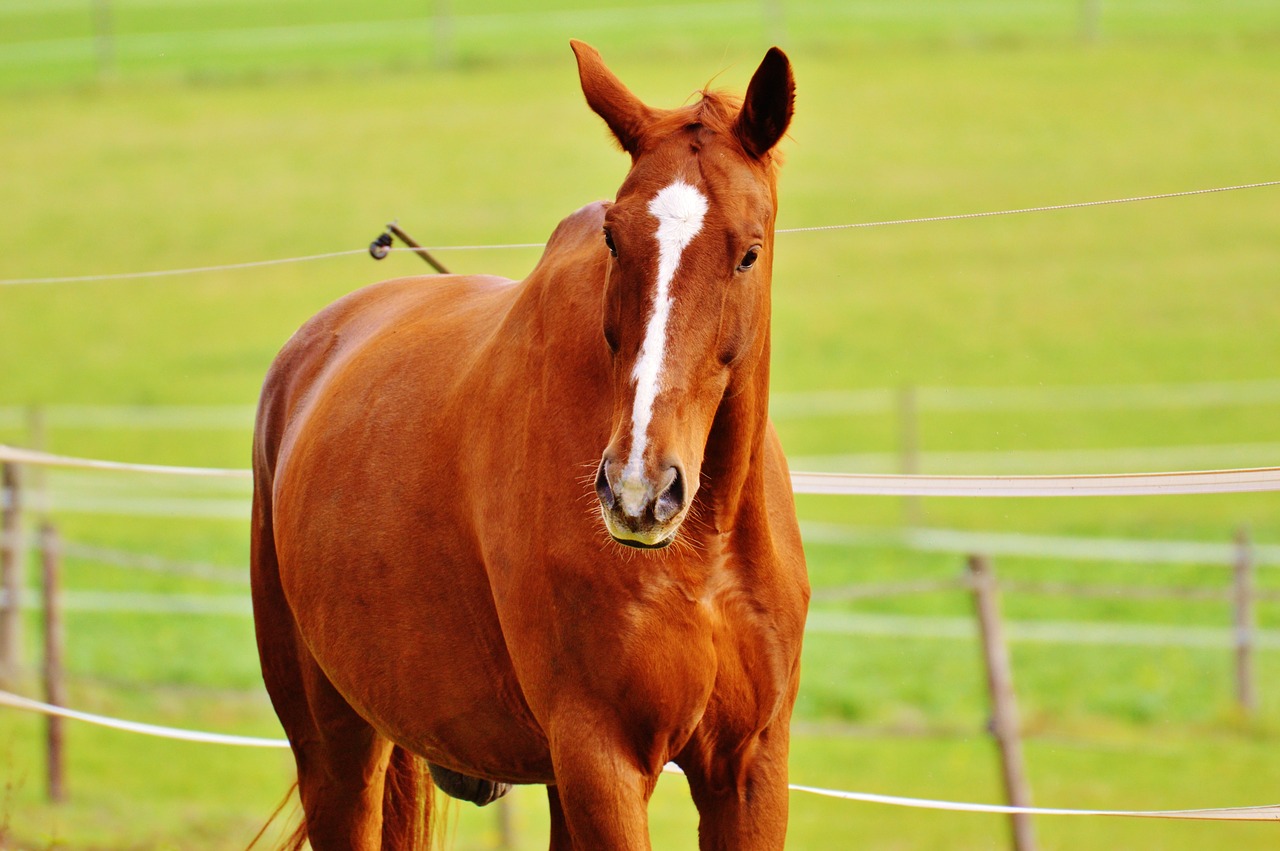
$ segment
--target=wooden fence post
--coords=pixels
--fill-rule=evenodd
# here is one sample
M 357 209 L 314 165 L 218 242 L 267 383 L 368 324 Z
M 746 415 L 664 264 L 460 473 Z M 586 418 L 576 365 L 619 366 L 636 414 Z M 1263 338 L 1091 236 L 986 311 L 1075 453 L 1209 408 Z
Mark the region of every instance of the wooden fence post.
M 967 561 L 979 624 L 987 677 L 992 703 L 991 729 L 1000 753 L 1003 778 L 1009 805 L 1017 807 L 1031 807 L 1031 795 L 1025 769 L 1020 737 L 1020 726 L 1009 657 L 1002 630 L 999 607 L 999 595 L 994 573 L 989 558 L 981 555 L 971 555 Z M 1032 851 L 1036 848 L 1032 822 L 1028 813 L 1011 814 L 1013 847 L 1018 851 Z
M 510 793 L 495 802 L 498 838 L 498 848 L 504 851 L 509 851 L 515 847 L 514 834 L 514 808 Z
M 19 468 L 16 464 L 4 463 L 0 472 L 0 501 L 2 509 L 2 521 L 0 525 L 0 588 L 3 592 L 3 605 L 0 609 L 0 687 L 9 689 L 15 686 L 21 670 L 21 651 L 22 629 L 21 595 L 25 560 L 21 529 L 22 494 Z
M 112 0 L 92 0 L 95 56 L 99 80 L 110 78 L 114 73 L 116 65 L 116 45 L 114 31 L 114 19 Z
M 783 0 L 764 0 L 763 16 L 765 21 L 766 35 L 771 43 L 778 46 L 784 46 L 786 42 L 786 32 L 785 13 Z
M 1248 529 L 1242 528 L 1237 531 L 1235 538 L 1234 585 L 1233 601 L 1235 634 L 1236 690 L 1237 702 L 1246 716 L 1253 716 L 1257 709 L 1257 695 L 1255 686 L 1254 651 L 1256 632 L 1256 619 L 1254 603 L 1254 584 L 1255 560 Z
M 433 7 L 433 26 L 435 42 L 435 63 L 438 67 L 447 68 L 452 67 L 455 60 L 454 23 L 451 0 L 435 0 Z
M 1080 0 L 1080 24 L 1079 29 L 1081 38 L 1088 44 L 1094 44 L 1099 40 L 1101 33 L 1101 0 Z
M 41 525 L 40 539 L 44 619 L 44 682 L 46 703 L 56 706 L 65 706 L 66 701 L 63 659 L 64 633 L 62 620 L 60 584 L 61 552 L 60 540 L 55 528 L 47 522 Z M 47 772 L 49 801 L 62 804 L 66 799 L 64 736 L 64 719 L 57 716 L 47 716 Z
M 30 466 L 24 470 L 24 509 L 30 516 L 33 512 L 36 521 L 42 523 L 48 518 L 50 505 L 47 468 L 40 466 Z M 48 429 L 46 412 L 42 406 L 33 406 L 27 409 L 27 447 L 33 450 L 42 452 L 48 449 Z

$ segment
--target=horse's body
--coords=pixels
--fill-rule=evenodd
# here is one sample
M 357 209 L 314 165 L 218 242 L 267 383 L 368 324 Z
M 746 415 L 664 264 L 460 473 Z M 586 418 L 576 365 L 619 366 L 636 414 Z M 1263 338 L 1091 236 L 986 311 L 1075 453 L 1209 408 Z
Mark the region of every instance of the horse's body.
M 659 224 L 679 219 L 682 262 L 661 239 L 659 269 L 633 247 L 624 185 L 615 204 L 589 204 L 560 223 L 533 273 L 522 282 L 461 276 L 398 279 L 354 292 L 311 319 L 286 345 L 267 376 L 259 411 L 254 450 L 253 595 L 264 679 L 295 753 L 307 835 L 314 848 L 412 848 L 422 841 L 422 760 L 488 787 L 497 782 L 547 784 L 552 810 L 552 849 L 648 848 L 645 806 L 668 760 L 684 768 L 701 815 L 704 848 L 780 848 L 785 837 L 788 724 L 795 695 L 808 588 L 785 460 L 767 419 L 768 261 L 772 246 L 772 165 L 764 158 L 787 122 L 763 151 L 729 163 L 697 162 L 721 151 L 692 120 L 676 124 L 683 180 L 702 180 L 696 197 L 710 199 L 696 226 L 649 205 Z M 587 97 L 640 164 L 648 151 L 625 130 L 616 84 L 591 49 L 576 44 Z M 628 282 L 654 278 L 673 289 L 696 277 L 718 278 L 717 300 L 685 309 L 672 294 L 665 347 L 651 355 L 658 295 L 629 292 Z M 740 258 L 742 247 L 695 236 L 743 217 L 718 208 L 737 204 L 751 208 L 750 263 L 710 276 L 696 246 Z M 740 183 L 765 178 L 747 201 L 714 185 L 724 174 Z M 751 304 L 745 320 L 724 290 L 733 284 Z M 641 361 L 662 369 L 646 392 Z M 684 340 L 700 341 L 686 358 Z

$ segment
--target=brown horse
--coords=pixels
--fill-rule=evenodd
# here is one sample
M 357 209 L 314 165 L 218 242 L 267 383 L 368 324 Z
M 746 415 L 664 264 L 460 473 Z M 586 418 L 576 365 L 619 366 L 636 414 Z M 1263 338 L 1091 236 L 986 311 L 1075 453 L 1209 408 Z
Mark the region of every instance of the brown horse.
M 339 300 L 305 324 L 280 352 L 264 383 L 254 441 L 253 596 L 263 677 L 294 752 L 305 821 L 296 840 L 320 849 L 419 848 L 427 842 L 431 777 L 450 794 L 485 803 L 514 783 L 548 786 L 552 849 L 648 849 L 647 803 L 668 760 L 683 768 L 700 815 L 702 849 L 781 849 L 787 823 L 789 720 L 796 695 L 808 586 L 787 467 L 768 417 L 770 290 L 777 194 L 775 146 L 789 125 L 795 89 L 787 57 L 773 48 L 754 74 L 743 102 L 705 91 L 698 103 L 669 111 L 645 106 L 606 68 L 595 49 L 575 41 L 582 89 L 633 161 L 613 203 L 593 203 L 563 220 L 525 281 L 473 276 L 416 277 L 375 284 Z

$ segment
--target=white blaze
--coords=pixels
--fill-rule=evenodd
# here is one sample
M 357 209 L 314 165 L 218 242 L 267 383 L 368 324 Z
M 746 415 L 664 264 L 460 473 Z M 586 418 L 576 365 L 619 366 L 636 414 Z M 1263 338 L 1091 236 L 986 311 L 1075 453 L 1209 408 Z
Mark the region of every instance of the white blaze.
M 621 498 L 625 509 L 639 512 L 646 494 L 643 479 L 643 458 L 647 445 L 647 432 L 660 388 L 668 324 L 673 303 L 670 289 L 685 249 L 700 231 L 708 206 L 707 198 L 694 187 L 682 180 L 677 180 L 657 193 L 648 206 L 648 210 L 657 220 L 658 268 L 653 307 L 632 376 L 636 389 L 632 420 L 632 439 L 629 457 L 620 482 Z

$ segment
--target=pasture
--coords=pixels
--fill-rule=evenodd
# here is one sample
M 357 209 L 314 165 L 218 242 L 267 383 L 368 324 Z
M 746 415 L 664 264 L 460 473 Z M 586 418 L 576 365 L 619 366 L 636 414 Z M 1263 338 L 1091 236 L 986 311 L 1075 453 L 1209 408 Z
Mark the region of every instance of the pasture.
M 590 39 L 644 100 L 679 104 L 701 80 L 738 90 L 778 32 L 796 68 L 799 101 L 781 179 L 780 229 L 891 220 L 1217 187 L 1279 179 L 1280 15 L 1265 4 L 1105 3 L 1098 41 L 1077 38 L 1079 3 L 945 4 L 784 3 L 781 25 L 756 3 L 692 5 L 655 10 L 644 33 L 626 9 L 538 16 L 492 2 L 454 20 L 448 58 L 408 4 L 383 4 L 372 22 L 342 3 L 208 3 L 117 2 L 115 67 L 105 78 L 95 70 L 87 3 L 0 6 L 0 279 L 107 274 L 234 263 L 362 248 L 392 217 L 431 247 L 541 242 L 566 213 L 614 191 L 626 164 L 581 98 L 567 38 Z M 782 438 L 796 470 L 893 464 L 901 442 L 893 394 L 919 387 L 923 472 L 1094 472 L 1275 465 L 1280 398 L 1261 392 L 1252 404 L 1052 405 L 1059 388 L 1140 398 L 1148 387 L 1221 384 L 1252 393 L 1278 377 L 1280 191 L 1276 187 L 1124 205 L 965 221 L 778 235 L 774 282 L 774 389 Z M 271 356 L 306 317 L 354 286 L 426 268 L 401 252 L 377 265 L 366 256 L 168 277 L 0 287 L 0 443 L 28 440 L 27 408 L 45 407 L 45 447 L 66 454 L 164 464 L 247 467 L 250 409 Z M 1280 653 L 1260 653 L 1261 711 L 1247 720 L 1231 704 L 1229 648 L 1025 642 L 1012 648 L 1037 804 L 1152 809 L 1276 803 L 1280 774 L 1269 757 L 1280 735 Z M 970 641 L 865 632 L 808 636 L 792 766 L 793 783 L 956 800 L 1000 800 L 976 644 Z M 288 754 L 164 742 L 71 725 L 71 803 L 43 804 L 38 718 L 0 710 L 0 846 L 20 848 L 241 848 L 291 782 Z M 261 688 L 248 616 L 70 611 L 71 705 L 90 711 L 182 727 L 267 736 L 280 734 Z M 246 564 L 246 488 L 71 472 L 46 477 L 67 540 L 234 570 Z M 1274 494 L 1057 500 L 924 500 L 924 525 L 971 532 L 1225 542 L 1243 525 L 1260 545 L 1280 544 L 1280 512 Z M 892 498 L 802 497 L 801 521 L 858 530 L 856 548 L 817 534 L 807 544 L 814 590 L 856 583 L 956 578 L 961 557 L 901 547 L 904 503 Z M 793 796 L 791 848 L 999 848 L 1007 830 L 1001 817 L 922 813 Z M 1271 826 L 1037 819 L 1043 847 L 1269 848 Z M 1083 599 L 1008 592 L 1005 615 L 1017 622 L 1223 628 L 1231 621 L 1225 603 Z M 1172 587 L 1226 585 L 1222 567 L 998 557 L 1004 578 Z M 68 589 L 246 599 L 245 585 L 175 572 L 139 571 L 83 555 L 67 562 Z M 942 593 L 814 604 L 814 612 L 895 623 L 967 617 L 967 595 Z M 692 848 L 692 812 L 678 778 L 664 779 L 655 802 L 654 847 Z M 523 276 L 537 249 L 441 250 L 451 269 Z M 804 413 L 813 392 L 884 390 L 885 404 L 839 414 Z M 925 405 L 928 389 L 1016 389 L 1018 405 Z M 516 790 L 518 848 L 544 845 L 540 792 Z M 457 808 L 455 848 L 494 848 L 492 813 Z M 180 422 L 103 425 L 99 406 L 198 412 Z M 1280 606 L 1262 605 L 1261 627 L 1280 625 Z M 1275 590 L 1280 579 L 1263 567 L 1258 583 Z

